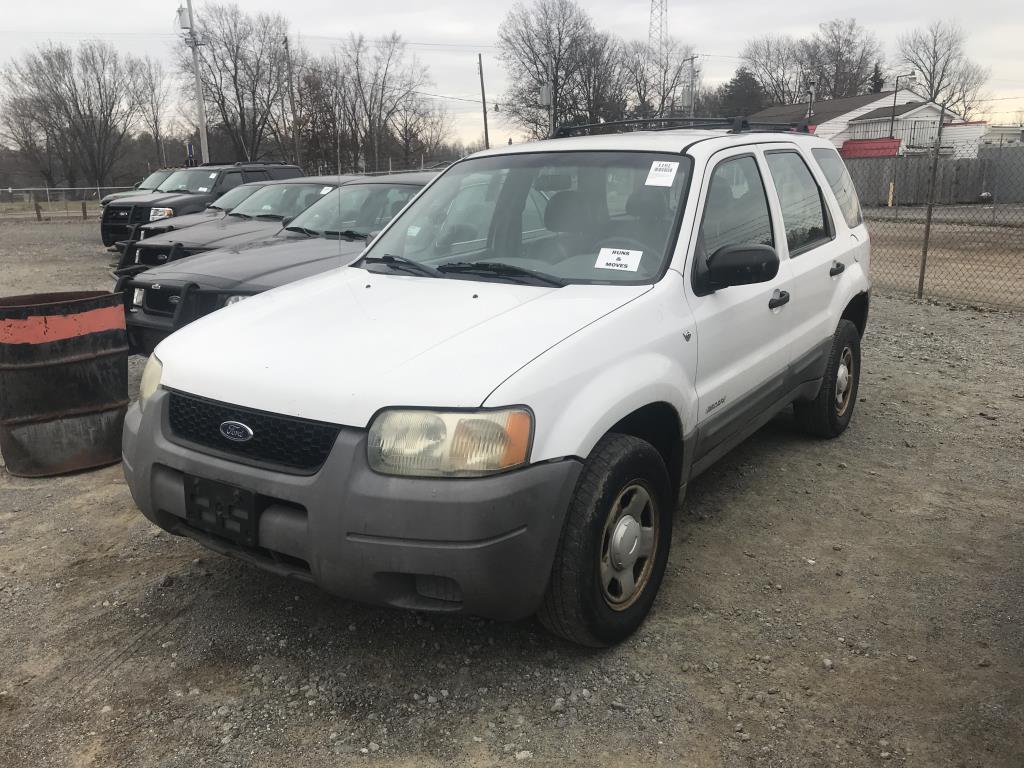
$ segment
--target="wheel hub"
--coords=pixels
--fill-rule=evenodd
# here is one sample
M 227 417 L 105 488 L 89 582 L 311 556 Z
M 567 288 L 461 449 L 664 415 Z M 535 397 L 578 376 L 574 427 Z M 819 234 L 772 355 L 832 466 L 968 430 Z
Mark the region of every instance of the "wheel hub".
M 630 515 L 626 515 L 618 521 L 612 535 L 610 545 L 610 553 L 613 566 L 618 572 L 633 564 L 636 558 L 636 552 L 639 545 L 641 529 L 639 522 Z
M 849 384 L 849 370 L 846 364 L 844 363 L 839 366 L 837 374 L 836 397 L 837 403 L 841 404 L 842 403 Z

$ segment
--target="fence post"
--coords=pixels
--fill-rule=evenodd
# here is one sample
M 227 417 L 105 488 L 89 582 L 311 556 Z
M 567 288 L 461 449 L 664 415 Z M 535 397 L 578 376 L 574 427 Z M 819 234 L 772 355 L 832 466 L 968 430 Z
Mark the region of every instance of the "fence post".
M 34 207 L 37 221 L 42 222 L 42 212 L 40 204 L 38 202 L 34 202 Z
M 893 159 L 892 188 L 892 201 L 895 207 L 894 216 L 894 220 L 898 221 L 899 215 L 899 194 L 900 190 L 899 185 L 899 147 L 897 147 L 897 153 Z
M 939 152 L 940 150 L 945 104 L 940 109 L 939 123 L 934 145 L 930 176 L 924 235 L 917 293 L 917 299 L 923 299 L 924 284 L 926 272 L 926 265 L 930 238 L 930 234 L 933 212 Z
M 87 221 L 87 205 L 85 200 L 81 201 L 81 205 L 82 219 Z
M 993 174 L 993 180 L 991 185 L 992 203 L 992 212 L 991 223 L 994 227 L 996 223 L 996 216 L 997 196 L 999 176 L 999 171 L 1002 161 L 1003 139 L 1000 135 L 999 148 Z

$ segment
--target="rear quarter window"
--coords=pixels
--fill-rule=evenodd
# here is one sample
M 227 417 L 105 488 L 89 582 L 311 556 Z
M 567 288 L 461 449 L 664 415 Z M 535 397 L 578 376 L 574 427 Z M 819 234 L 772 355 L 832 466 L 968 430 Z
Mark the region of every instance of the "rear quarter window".
M 811 151 L 814 158 L 829 184 L 838 201 L 841 211 L 848 226 L 852 228 L 858 226 L 863 223 L 863 217 L 857 193 L 848 170 L 838 153 L 834 149 L 822 148 L 816 148 Z

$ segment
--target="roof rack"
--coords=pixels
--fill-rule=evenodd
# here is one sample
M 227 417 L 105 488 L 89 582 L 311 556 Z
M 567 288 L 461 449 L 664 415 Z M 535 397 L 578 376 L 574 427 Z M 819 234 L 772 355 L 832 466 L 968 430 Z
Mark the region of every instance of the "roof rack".
M 689 128 L 709 130 L 724 129 L 730 133 L 753 132 L 809 132 L 807 121 L 779 123 L 775 122 L 750 121 L 745 117 L 719 118 L 695 117 L 671 117 L 669 118 L 641 118 L 577 125 L 566 124 L 557 128 L 552 137 L 559 138 L 575 136 L 623 133 L 648 130 L 653 131 L 662 131 Z

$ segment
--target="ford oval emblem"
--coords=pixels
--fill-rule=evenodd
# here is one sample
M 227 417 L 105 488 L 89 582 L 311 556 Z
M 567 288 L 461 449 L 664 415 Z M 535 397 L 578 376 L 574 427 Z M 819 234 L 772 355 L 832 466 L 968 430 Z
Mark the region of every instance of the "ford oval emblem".
M 226 421 L 220 424 L 219 431 L 226 439 L 236 442 L 245 442 L 250 440 L 254 435 L 253 430 L 248 426 L 243 423 L 236 421 Z

